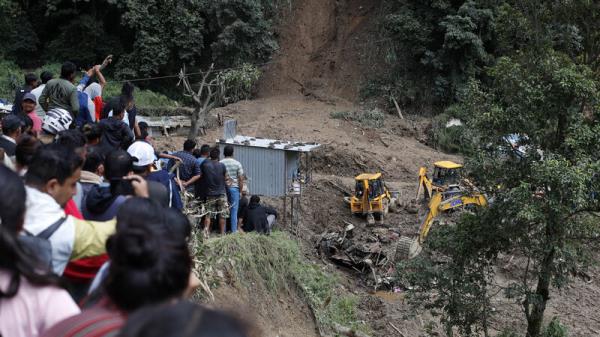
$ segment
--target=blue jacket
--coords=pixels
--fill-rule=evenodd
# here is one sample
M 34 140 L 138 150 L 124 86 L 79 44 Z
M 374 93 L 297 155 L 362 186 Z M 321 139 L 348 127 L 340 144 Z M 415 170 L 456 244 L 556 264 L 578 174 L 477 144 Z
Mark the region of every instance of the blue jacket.
M 152 172 L 146 177 L 148 181 L 153 181 L 158 182 L 162 184 L 166 187 L 169 192 L 170 196 L 170 207 L 180 210 L 183 208 L 183 205 L 177 184 L 173 181 L 173 176 L 169 174 L 167 170 L 157 170 L 159 171 Z

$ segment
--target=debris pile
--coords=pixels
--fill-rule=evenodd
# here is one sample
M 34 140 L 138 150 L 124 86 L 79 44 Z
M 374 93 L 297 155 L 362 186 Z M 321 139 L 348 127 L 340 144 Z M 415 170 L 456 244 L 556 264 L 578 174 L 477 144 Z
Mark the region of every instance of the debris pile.
M 355 225 L 344 220 L 346 225 L 344 229 L 340 231 L 329 231 L 322 234 L 317 241 L 317 246 L 320 256 L 329 258 L 333 262 L 338 265 L 351 269 L 363 275 L 367 276 L 366 281 L 367 285 L 371 286 L 376 290 L 385 288 L 392 289 L 392 281 L 395 270 L 395 243 L 399 240 L 400 234 L 397 230 L 381 227 L 375 227 L 363 235 L 355 235 Z

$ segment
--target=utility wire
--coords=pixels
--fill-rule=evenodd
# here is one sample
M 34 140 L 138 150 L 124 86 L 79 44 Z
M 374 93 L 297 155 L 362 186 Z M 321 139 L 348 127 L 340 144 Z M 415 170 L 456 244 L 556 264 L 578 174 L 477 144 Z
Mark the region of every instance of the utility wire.
M 173 75 L 155 76 L 156 77 L 137 78 L 124 80 L 120 80 L 106 81 L 109 83 L 117 83 L 132 82 L 149 81 L 165 79 L 174 78 L 179 78 L 180 74 L 171 74 Z M 346 47 L 337 49 L 334 51 L 342 51 L 350 49 L 355 49 L 359 47 L 364 46 L 383 43 L 384 42 L 392 41 L 400 39 L 402 37 L 394 37 L 392 38 L 387 38 L 375 41 L 358 44 L 354 44 L 351 46 Z M 245 66 L 237 66 L 235 67 L 229 67 L 213 69 L 212 72 L 219 72 L 231 70 L 238 70 L 243 68 Z M 282 62 L 281 60 L 275 61 L 276 60 L 262 63 L 252 64 L 252 66 L 257 67 L 262 67 L 268 65 L 280 63 Z M 206 72 L 195 72 L 193 73 L 186 73 L 185 76 L 191 76 L 202 75 Z M 280 58 L 285 57 L 290 55 L 288 54 L 281 54 L 276 56 Z

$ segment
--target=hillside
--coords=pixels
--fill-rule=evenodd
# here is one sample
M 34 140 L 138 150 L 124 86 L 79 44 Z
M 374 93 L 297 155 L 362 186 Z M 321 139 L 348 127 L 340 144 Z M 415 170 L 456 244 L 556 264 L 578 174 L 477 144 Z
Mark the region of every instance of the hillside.
M 380 7 L 380 0 L 356 0 L 338 1 L 299 0 L 291 1 L 290 10 L 286 9 L 282 10 L 281 24 L 276 28 L 280 48 L 273 58 L 273 64 L 267 66 L 260 87 L 260 97 L 287 94 L 296 94 L 311 95 L 322 98 L 330 96 L 338 97 L 357 102 L 360 88 L 367 75 L 379 70 L 378 59 L 381 46 L 374 40 Z

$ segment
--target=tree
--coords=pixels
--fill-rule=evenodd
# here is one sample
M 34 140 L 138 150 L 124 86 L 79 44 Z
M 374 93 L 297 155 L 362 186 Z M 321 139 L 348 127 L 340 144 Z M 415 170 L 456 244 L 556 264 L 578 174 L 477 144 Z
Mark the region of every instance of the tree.
M 382 29 L 384 38 L 391 38 L 386 57 L 391 69 L 383 78 L 382 82 L 391 84 L 381 86 L 385 94 L 397 98 L 401 105 L 408 106 L 423 104 L 443 106 L 454 101 L 456 94 L 467 82 L 470 77 L 479 75 L 484 67 L 494 59 L 492 53 L 494 6 L 486 1 L 456 1 L 386 0 L 384 12 L 388 13 L 383 19 Z
M 424 290 L 437 290 L 439 302 L 427 302 L 445 310 L 446 321 L 467 331 L 473 326 L 484 326 L 481 320 L 459 321 L 464 309 L 452 311 L 454 298 L 466 299 L 474 297 L 460 290 L 451 282 L 437 282 L 461 272 L 463 276 L 461 288 L 471 285 L 480 293 L 494 288 L 469 275 L 474 271 L 486 272 L 478 279 L 492 279 L 494 272 L 488 268 L 495 263 L 500 255 L 517 255 L 527 260 L 517 280 L 512 281 L 504 294 L 522 306 L 527 324 L 526 337 L 537 337 L 541 335 L 544 313 L 553 287 L 560 290 L 568 281 L 590 262 L 591 253 L 600 246 L 600 226 L 595 212 L 600 211 L 599 198 L 600 140 L 597 136 L 600 131 L 600 84 L 589 67 L 577 64 L 567 55 L 548 48 L 514 57 L 502 57 L 486 74 L 491 78 L 487 85 L 477 81 L 472 81 L 467 92 L 455 109 L 461 109 L 463 116 L 470 116 L 465 122 L 472 135 L 472 143 L 477 144 L 466 159 L 471 176 L 492 202 L 488 207 L 464 218 L 457 225 L 445 227 L 442 233 L 453 240 L 444 240 L 445 247 L 437 244 L 435 239 L 428 247 L 431 251 L 420 258 L 425 265 L 442 261 L 435 275 L 436 283 Z M 507 141 L 507 135 L 515 135 L 520 151 Z M 484 310 L 486 301 L 482 301 L 478 308 Z
M 207 117 L 209 112 L 220 104 L 223 100 L 225 90 L 222 82 L 218 76 L 209 77 L 213 74 L 214 68 L 213 63 L 208 70 L 200 73 L 202 78 L 197 91 L 193 89 L 186 71 L 185 66 L 180 70 L 179 77 L 180 81 L 177 85 L 183 85 L 184 95 L 192 98 L 194 105 L 194 109 L 191 115 L 191 127 L 187 138 L 194 140 L 198 135 L 201 129 L 205 130 Z
M 193 75 L 201 75 L 201 80 L 197 86 L 199 90 L 194 90 L 189 78 L 190 74 L 187 74 L 185 65 L 180 71 L 178 85 L 183 85 L 184 95 L 191 98 L 195 107 L 191 116 L 191 127 L 188 135 L 188 139 L 195 139 L 201 130 L 203 132 L 206 127 L 208 114 L 214 108 L 233 103 L 243 99 L 249 99 L 252 95 L 253 89 L 261 74 L 260 70 L 255 66 L 248 64 L 244 64 L 239 67 L 216 71 L 212 63 L 208 70 L 196 73 Z

